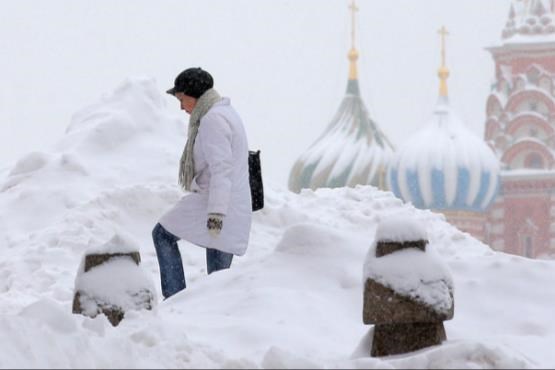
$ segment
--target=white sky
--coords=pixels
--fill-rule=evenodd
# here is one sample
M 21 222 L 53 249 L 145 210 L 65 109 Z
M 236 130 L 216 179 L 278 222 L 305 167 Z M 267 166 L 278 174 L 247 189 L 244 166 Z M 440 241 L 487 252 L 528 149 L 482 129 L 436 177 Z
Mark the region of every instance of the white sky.
M 145 75 L 155 77 L 162 91 L 169 87 L 177 73 L 190 66 L 201 66 L 212 73 L 220 93 L 230 97 L 246 123 L 251 148 L 263 150 L 263 171 L 270 181 L 285 187 L 292 164 L 325 129 L 338 107 L 346 88 L 348 65 L 346 56 L 350 43 L 350 18 L 347 0 L 160 0 L 97 0 L 93 2 L 70 0 L 0 0 L 0 169 L 30 151 L 45 150 L 62 136 L 74 112 L 113 89 L 128 76 Z M 510 0 L 358 0 L 359 9 L 358 45 L 361 55 L 359 63 L 361 91 L 372 116 L 397 148 L 412 133 L 424 124 L 431 113 L 437 96 L 437 71 L 440 61 L 440 41 L 437 31 L 444 24 L 449 30 L 447 57 L 452 74 L 449 83 L 452 104 L 473 131 L 483 137 L 485 103 L 494 74 L 494 65 L 485 47 L 497 44 L 509 10 Z M 171 109 L 178 109 L 176 102 L 168 96 Z

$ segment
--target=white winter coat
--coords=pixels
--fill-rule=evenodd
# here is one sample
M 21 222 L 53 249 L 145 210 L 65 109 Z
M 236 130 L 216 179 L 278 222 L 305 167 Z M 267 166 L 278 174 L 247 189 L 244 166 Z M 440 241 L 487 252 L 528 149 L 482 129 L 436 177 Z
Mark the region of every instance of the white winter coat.
M 248 167 L 248 144 L 242 120 L 232 107 L 228 98 L 224 98 L 211 108 L 201 120 L 193 150 L 195 173 L 192 184 L 192 192 L 185 195 L 176 205 L 163 215 L 159 222 L 167 230 L 177 236 L 194 244 L 207 248 L 215 249 L 240 256 L 245 254 L 248 245 L 251 223 L 252 209 Z M 224 213 L 223 227 L 219 237 L 213 238 L 208 232 L 206 224 L 209 213 Z

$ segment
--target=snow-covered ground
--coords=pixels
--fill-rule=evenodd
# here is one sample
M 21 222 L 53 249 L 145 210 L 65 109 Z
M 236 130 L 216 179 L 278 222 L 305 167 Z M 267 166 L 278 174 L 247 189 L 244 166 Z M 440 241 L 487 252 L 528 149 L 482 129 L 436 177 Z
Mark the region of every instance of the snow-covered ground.
M 9 171 L 9 166 L 1 165 L 0 166 L 0 181 L 3 181 L 7 175 Z
M 249 249 L 245 257 L 235 258 L 231 269 L 206 276 L 204 250 L 181 241 L 180 245 L 189 288 L 148 311 L 129 311 L 120 325 L 114 329 L 103 315 L 93 319 L 70 313 L 74 286 L 83 254 L 113 240 L 130 240 L 141 247 L 142 267 L 160 294 L 158 266 L 150 234 L 158 218 L 182 195 L 176 183 L 177 165 L 184 144 L 186 117 L 170 114 L 155 82 L 147 78 L 131 78 L 93 104 L 76 113 L 64 136 L 50 152 L 28 153 L 0 177 L 0 368 L 56 367 L 61 368 L 105 367 L 110 368 L 548 368 L 555 366 L 555 322 L 552 310 L 555 305 L 555 261 L 534 260 L 498 253 L 448 224 L 442 216 L 413 208 L 388 193 L 371 187 L 310 191 L 297 195 L 267 184 L 265 210 L 255 213 Z M 413 218 L 425 226 L 431 249 L 452 273 L 455 296 L 455 318 L 445 323 L 448 339 L 443 345 L 407 354 L 378 359 L 369 357 L 372 327 L 362 324 L 363 264 L 380 221 L 394 217 Z

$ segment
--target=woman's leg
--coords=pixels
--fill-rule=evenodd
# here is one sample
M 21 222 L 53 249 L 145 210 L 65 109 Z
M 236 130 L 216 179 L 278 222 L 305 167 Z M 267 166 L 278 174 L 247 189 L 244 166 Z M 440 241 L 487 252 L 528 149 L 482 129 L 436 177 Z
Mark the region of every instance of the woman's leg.
M 233 257 L 233 254 L 231 254 L 214 249 L 207 248 L 206 250 L 207 270 L 208 274 L 224 269 L 228 269 L 231 265 Z
M 181 256 L 179 251 L 177 241 L 180 239 L 166 230 L 159 222 L 152 231 L 152 235 L 158 259 L 160 269 L 162 293 L 165 299 L 176 293 L 186 288 L 186 285 Z

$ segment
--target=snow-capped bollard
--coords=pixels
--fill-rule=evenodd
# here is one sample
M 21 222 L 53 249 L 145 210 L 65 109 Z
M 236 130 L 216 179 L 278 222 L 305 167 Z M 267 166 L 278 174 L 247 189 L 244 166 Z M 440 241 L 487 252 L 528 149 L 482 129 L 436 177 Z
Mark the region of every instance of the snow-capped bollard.
M 144 309 L 151 310 L 155 301 L 153 284 L 140 268 L 140 254 L 135 246 L 126 239 L 116 235 L 107 243 L 98 249 L 89 251 L 82 260 L 75 283 L 73 306 L 73 313 L 86 315 L 93 318 L 102 313 L 106 316 L 113 326 L 117 326 L 124 317 L 126 311 Z
M 427 246 L 428 242 L 425 228 L 416 220 L 405 217 L 398 217 L 382 221 L 378 226 L 375 241 L 368 253 L 364 267 L 364 294 L 363 321 L 366 325 L 375 324 L 371 352 L 371 356 L 377 357 L 410 352 L 430 346 L 439 344 L 447 338 L 442 321 L 453 319 L 454 312 L 453 285 L 451 275 L 444 263 Z

